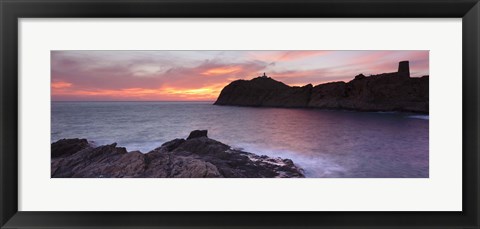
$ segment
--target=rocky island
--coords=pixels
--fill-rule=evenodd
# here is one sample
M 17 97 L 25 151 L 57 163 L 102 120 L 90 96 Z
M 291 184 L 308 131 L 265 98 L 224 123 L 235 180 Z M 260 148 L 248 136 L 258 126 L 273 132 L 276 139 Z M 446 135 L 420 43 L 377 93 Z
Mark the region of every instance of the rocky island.
M 272 158 L 238 150 L 215 140 L 208 138 L 206 130 L 197 130 L 190 133 L 187 139 L 174 139 L 145 154 L 138 151 L 127 152 L 126 148 L 118 147 L 116 143 L 96 147 L 85 139 L 63 139 L 51 144 L 51 178 L 58 178 L 191 178 L 300 178 L 304 177 L 302 169 L 296 166 L 290 159 Z
M 301 87 L 295 86 L 289 86 L 281 82 L 275 80 L 265 75 L 249 80 L 237 80 L 224 87 L 214 105 L 221 105 L 244 106 L 266 107 L 311 108 L 338 109 L 361 111 L 390 111 L 411 112 L 428 114 L 429 110 L 429 75 L 417 78 L 410 77 L 409 61 L 401 61 L 397 72 L 386 73 L 375 75 L 366 76 L 362 74 L 357 75 L 350 82 L 331 82 L 314 86 L 310 84 Z

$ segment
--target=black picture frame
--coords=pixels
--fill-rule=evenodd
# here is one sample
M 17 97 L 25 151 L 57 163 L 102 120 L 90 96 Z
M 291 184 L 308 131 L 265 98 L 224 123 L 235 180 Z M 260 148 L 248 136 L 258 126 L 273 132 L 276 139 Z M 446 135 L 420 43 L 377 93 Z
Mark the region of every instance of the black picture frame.
M 102 1 L 86 0 L 0 0 L 1 23 L 0 28 L 1 55 L 0 100 L 0 165 L 0 224 L 2 228 L 113 228 L 117 227 L 130 228 L 289 228 L 479 228 L 479 134 L 479 47 L 480 5 L 477 0 L 272 0 L 148 0 L 138 1 L 132 0 Z M 221 18 L 232 17 L 247 18 L 284 17 L 288 18 L 301 17 L 321 17 L 350 18 L 354 17 L 385 18 L 462 18 L 463 54 L 463 153 L 463 211 L 459 212 L 215 212 L 30 212 L 18 211 L 18 156 L 18 18 L 71 18 L 171 17 L 172 17 L 206 17 Z

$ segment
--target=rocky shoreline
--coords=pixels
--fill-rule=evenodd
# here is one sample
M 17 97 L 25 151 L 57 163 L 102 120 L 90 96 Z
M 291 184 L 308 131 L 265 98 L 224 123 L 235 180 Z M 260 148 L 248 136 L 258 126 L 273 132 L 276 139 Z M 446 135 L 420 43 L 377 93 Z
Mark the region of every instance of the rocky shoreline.
M 429 76 L 414 78 L 410 78 L 409 61 L 401 61 L 397 72 L 385 73 L 367 76 L 360 74 L 354 77 L 351 81 L 347 82 L 340 81 L 321 84 L 314 86 L 311 83 L 301 87 L 295 86 L 290 86 L 266 76 L 267 75 L 257 77 L 250 80 L 236 80 L 225 86 L 214 104 L 216 105 L 239 106 L 268 107 L 299 108 L 312 108 L 333 109 L 363 111 L 390 111 L 409 112 L 427 114 L 429 113 Z
M 304 178 L 303 170 L 294 164 L 291 159 L 273 158 L 259 155 L 234 149 L 218 141 L 208 138 L 206 130 L 196 130 L 191 132 L 187 139 L 174 139 L 145 154 L 138 151 L 127 152 L 125 147 L 117 147 L 116 143 L 100 146 L 95 146 L 86 139 L 62 139 L 51 144 L 51 178 L 58 178 L 223 178 Z

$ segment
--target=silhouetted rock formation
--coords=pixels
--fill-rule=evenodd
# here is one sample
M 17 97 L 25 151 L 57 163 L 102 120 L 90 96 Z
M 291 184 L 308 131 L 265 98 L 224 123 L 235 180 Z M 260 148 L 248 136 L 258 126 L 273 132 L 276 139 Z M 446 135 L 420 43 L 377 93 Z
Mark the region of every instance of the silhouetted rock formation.
M 228 105 L 251 106 L 273 106 L 296 107 L 304 107 L 308 105 L 308 101 L 310 97 L 313 86 L 311 84 L 301 87 L 291 87 L 283 83 L 270 78 L 258 77 L 249 81 L 241 80 L 234 81 L 225 87 L 215 103 L 217 105 Z
M 425 76 L 418 78 L 410 78 L 409 64 L 407 60 L 399 63 L 398 72 L 389 73 L 367 76 L 360 74 L 354 77 L 354 79 L 348 82 L 332 82 L 318 85 L 314 87 L 310 84 L 302 87 L 292 87 L 268 77 L 258 77 L 251 80 L 237 80 L 224 87 L 214 105 L 254 106 L 277 107 L 292 107 L 338 109 L 354 110 L 361 111 L 400 111 L 407 112 L 428 113 L 429 109 L 429 76 Z
M 118 147 L 114 144 L 96 147 L 88 143 L 86 139 L 62 139 L 52 144 L 51 177 L 56 178 L 76 177 L 81 178 L 119 178 L 123 177 L 154 178 L 202 178 L 227 177 L 231 178 L 292 177 L 304 177 L 301 169 L 295 165 L 290 159 L 272 158 L 232 149 L 231 147 L 215 140 L 208 138 L 206 130 L 191 132 L 188 139 L 173 139 L 145 155 L 138 151 L 128 152 L 124 147 Z
M 187 138 L 187 140 L 200 137 L 207 137 L 207 135 L 208 131 L 206 130 L 195 130 L 191 132 Z

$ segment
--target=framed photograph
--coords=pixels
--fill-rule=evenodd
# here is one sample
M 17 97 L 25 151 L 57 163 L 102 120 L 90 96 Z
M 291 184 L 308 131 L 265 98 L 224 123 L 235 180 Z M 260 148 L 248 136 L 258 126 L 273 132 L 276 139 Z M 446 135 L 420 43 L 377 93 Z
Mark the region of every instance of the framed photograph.
M 3 0 L 1 4 L 1 125 L 0 228 L 147 228 L 479 228 L 479 122 L 479 23 L 480 6 L 477 0 L 355 1 L 281 1 L 166 1 L 162 0 L 134 1 L 47 0 L 15 1 Z

